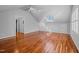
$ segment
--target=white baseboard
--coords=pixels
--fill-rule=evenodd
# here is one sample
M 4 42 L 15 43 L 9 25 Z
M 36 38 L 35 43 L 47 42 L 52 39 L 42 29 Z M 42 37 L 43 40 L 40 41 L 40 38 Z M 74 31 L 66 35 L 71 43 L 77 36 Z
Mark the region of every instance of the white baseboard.
M 0 40 L 4 38 L 12 37 L 16 35 L 9 35 L 11 36 L 0 37 Z

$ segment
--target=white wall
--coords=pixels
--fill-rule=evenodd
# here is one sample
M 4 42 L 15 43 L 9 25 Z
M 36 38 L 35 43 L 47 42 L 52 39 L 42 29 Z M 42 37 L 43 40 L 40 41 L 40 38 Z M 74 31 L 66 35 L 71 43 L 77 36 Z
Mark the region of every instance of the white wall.
M 40 31 L 46 31 L 53 32 L 64 33 L 68 33 L 67 27 L 67 23 L 63 22 L 65 23 L 56 23 L 52 22 L 54 23 L 49 23 L 45 24 L 45 26 L 46 27 L 40 26 Z
M 35 31 L 37 27 L 37 24 L 34 20 L 32 16 L 27 13 L 25 13 L 25 11 L 18 9 L 14 10 L 12 10 L 1 12 L 0 13 L 0 39 L 3 38 L 14 36 L 16 35 L 16 19 L 18 19 L 18 17 L 22 17 L 22 18 L 24 21 L 24 28 L 25 26 L 24 30 L 25 34 L 27 32 Z
M 24 22 L 24 33 L 34 32 L 39 30 L 38 22 L 36 22 L 35 18 L 28 12 L 26 12 L 26 14 Z
M 69 29 L 70 24 L 69 26 L 71 12 L 71 6 L 67 5 L 48 5 L 44 6 L 46 5 L 41 6 L 37 5 L 38 6 L 33 6 L 34 9 L 38 11 L 39 9 L 40 11 L 41 12 L 36 12 L 32 11 L 32 15 L 35 17 L 39 24 L 39 20 L 40 21 L 45 20 L 43 19 L 48 17 L 46 16 L 53 16 L 54 17 L 53 22 L 47 23 L 46 22 L 45 26 L 51 29 L 47 30 L 45 27 L 41 26 L 40 27 L 40 31 L 47 31 L 51 30 L 51 32 L 55 32 L 64 33 L 70 33 L 70 27 Z M 44 21 L 44 22 L 45 22 L 46 21 Z
M 70 28 L 70 30 L 71 31 L 70 34 L 71 34 L 72 38 L 74 41 L 76 45 L 79 48 L 79 28 L 78 28 L 78 33 L 75 32 L 74 31 L 72 31 L 72 28 Z M 72 14 L 73 12 L 76 8 L 79 8 L 79 6 L 77 6 L 75 5 L 75 6 L 73 6 Z M 78 16 L 79 16 L 79 12 L 78 12 Z M 78 20 L 79 20 L 79 17 L 78 17 Z M 78 26 L 79 27 L 79 25 Z M 78 11 L 79 11 L 79 10 Z M 71 19 L 72 20 L 72 19 Z M 72 25 L 71 25 L 72 26 Z
M 22 10 L 10 10 L 12 11 L 8 10 L 10 11 L 0 12 L 0 38 L 10 37 L 11 36 L 15 36 L 16 32 L 16 18 L 20 16 L 24 16 L 22 14 L 24 13 L 20 11 Z
M 29 12 L 26 12 L 22 10 L 18 9 L 14 10 L 11 10 L 3 12 L 0 12 L 0 38 L 2 38 L 10 36 L 15 36 L 16 34 L 16 19 L 18 19 L 18 17 L 22 17 L 22 18 L 24 21 L 24 33 L 32 32 L 40 30 L 39 27 L 39 22 L 35 21 L 38 20 L 32 16 Z M 51 28 L 52 32 L 58 32 L 65 33 L 69 33 L 68 30 L 69 26 L 68 28 L 68 23 L 67 22 L 69 21 L 69 17 L 68 16 L 67 13 L 68 15 L 71 9 L 69 9 L 71 8 L 66 6 L 67 10 L 64 9 L 64 6 L 61 6 L 61 7 L 64 11 L 66 13 L 65 16 L 68 17 L 68 18 L 66 19 L 63 18 L 59 16 L 57 17 L 55 17 L 55 21 L 56 19 L 55 23 L 49 24 L 46 25 Z M 48 10 L 47 14 L 45 13 L 44 17 L 47 16 L 51 15 L 50 16 L 52 15 L 53 16 L 57 14 L 59 14 L 59 13 L 56 13 L 53 14 L 53 8 L 51 8 L 52 10 L 49 12 Z M 59 12 L 61 11 L 61 14 L 60 12 L 61 15 L 62 17 L 63 15 L 64 14 L 59 7 L 60 11 L 59 9 L 58 11 L 58 7 L 57 10 L 57 12 Z M 42 27 L 41 30 L 41 31 L 45 31 Z M 58 17 L 60 17 L 60 18 L 58 18 Z

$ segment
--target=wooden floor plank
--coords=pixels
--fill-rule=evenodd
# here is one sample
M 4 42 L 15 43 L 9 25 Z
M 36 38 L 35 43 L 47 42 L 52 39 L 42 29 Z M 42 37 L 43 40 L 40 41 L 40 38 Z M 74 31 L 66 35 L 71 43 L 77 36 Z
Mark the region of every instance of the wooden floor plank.
M 5 38 L 1 40 L 0 41 L 0 52 L 9 53 L 17 52 L 26 53 L 51 53 L 53 52 L 56 53 L 54 52 L 59 53 L 73 53 L 71 52 L 77 53 L 78 51 L 72 39 L 69 34 L 57 33 L 53 32 L 55 33 L 51 32 L 52 33 L 41 31 L 36 31 L 38 32 L 33 32 L 25 34 L 21 33 L 17 33 L 17 36 L 15 37 Z

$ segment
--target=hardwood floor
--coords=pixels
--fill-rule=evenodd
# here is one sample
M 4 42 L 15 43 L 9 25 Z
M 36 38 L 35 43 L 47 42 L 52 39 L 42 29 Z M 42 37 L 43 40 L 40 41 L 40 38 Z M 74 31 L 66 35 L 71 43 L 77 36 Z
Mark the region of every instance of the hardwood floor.
M 77 53 L 78 51 L 71 37 L 69 36 L 71 35 L 60 33 L 52 33 L 40 31 L 36 31 L 38 32 L 33 32 L 25 34 L 20 33 L 20 35 L 18 32 L 16 37 L 11 37 L 0 40 L 0 52 L 5 52 L 3 53 L 12 52 L 13 53 L 14 52 L 29 53 L 53 53 L 51 52 L 58 53 L 74 53 L 72 52 Z

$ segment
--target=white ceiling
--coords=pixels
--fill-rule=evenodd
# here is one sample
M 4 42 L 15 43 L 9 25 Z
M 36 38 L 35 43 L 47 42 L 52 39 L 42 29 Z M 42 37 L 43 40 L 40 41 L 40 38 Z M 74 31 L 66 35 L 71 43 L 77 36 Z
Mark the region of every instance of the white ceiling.
M 9 10 L 16 9 L 23 7 L 25 5 L 0 5 L 0 12 Z
M 27 5 L 23 6 L 25 5 L 0 5 L 0 12 L 9 10 L 18 9 L 19 8 L 20 9 L 27 9 L 31 7 L 34 9 L 35 9 L 35 11 L 31 11 L 33 17 L 37 19 L 36 20 L 40 21 L 41 20 L 45 17 L 50 16 L 54 16 L 55 21 L 68 21 L 70 18 L 72 7 L 73 6 L 67 5 L 30 5 L 32 6 Z M 25 10 L 23 10 L 23 11 L 24 11 Z M 39 12 L 38 13 L 38 11 L 39 11 Z
M 72 10 L 72 6 L 68 5 L 35 5 L 31 7 L 35 9 L 38 11 L 39 10 L 41 12 L 34 12 L 36 13 L 32 12 L 32 14 L 36 19 L 40 21 L 41 20 L 45 17 L 50 16 L 54 16 L 54 19 L 56 22 L 59 21 L 57 22 L 62 21 L 69 21 L 70 19 L 71 12 Z

